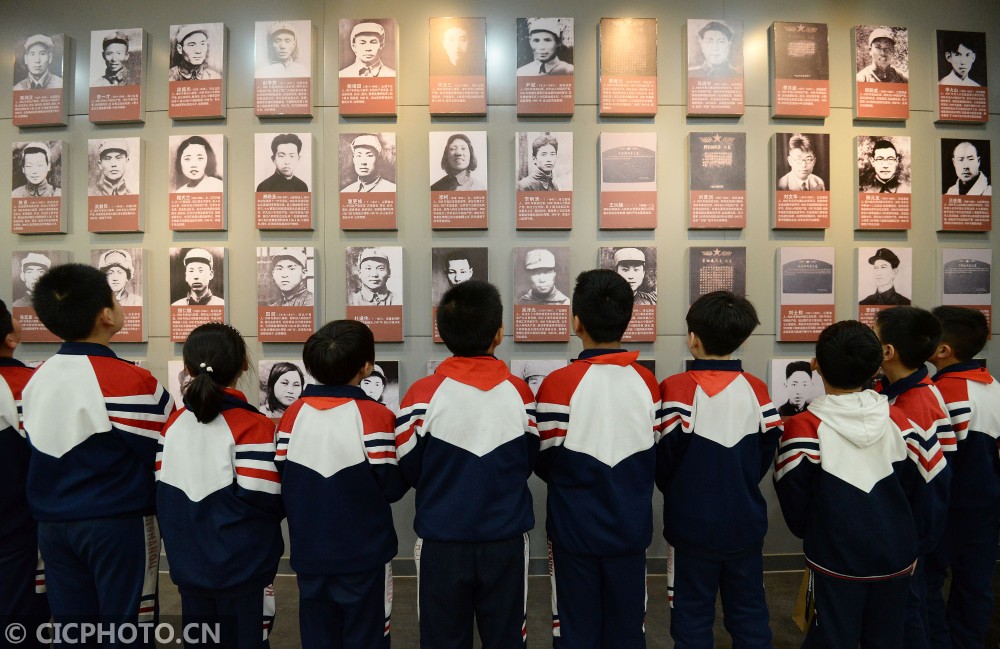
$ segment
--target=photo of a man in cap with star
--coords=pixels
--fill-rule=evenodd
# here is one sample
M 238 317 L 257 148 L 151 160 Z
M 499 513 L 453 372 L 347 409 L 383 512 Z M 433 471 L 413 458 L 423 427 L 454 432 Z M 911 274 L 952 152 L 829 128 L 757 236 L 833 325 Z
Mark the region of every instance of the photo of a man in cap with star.
M 142 29 L 136 28 L 91 32 L 91 65 L 92 75 L 90 87 L 106 87 L 140 85 L 142 81 L 141 76 L 141 60 L 143 43 Z
M 224 284 L 220 267 L 218 279 L 216 275 L 216 268 L 223 258 L 223 249 L 219 248 L 208 249 L 204 248 L 171 249 L 171 293 L 174 299 L 171 306 L 220 306 L 225 304 L 223 296 L 214 294 L 213 287 L 221 293 L 221 288 Z
M 517 76 L 573 75 L 574 71 L 573 58 L 574 26 L 573 18 L 519 18 L 517 22 L 519 35 Z
M 255 78 L 306 78 L 311 76 L 311 42 L 312 30 L 310 21 L 256 22 L 255 39 L 257 46 Z
M 552 250 L 543 248 L 527 250 L 523 262 L 524 273 L 528 280 L 529 288 L 518 296 L 516 303 L 524 305 L 570 305 L 570 298 L 557 287 L 557 259 Z M 558 249 L 557 252 L 564 253 L 567 249 Z M 565 258 L 560 265 L 566 267 Z
M 222 23 L 213 23 L 209 24 L 188 24 L 171 26 L 171 49 L 169 81 L 193 81 L 222 79 L 221 69 L 222 65 L 223 35 L 224 31 Z
M 402 262 L 402 249 L 398 247 L 391 248 L 368 247 L 364 248 L 347 248 L 347 269 L 348 285 L 347 306 L 393 306 L 402 304 L 402 296 L 389 288 L 389 282 L 392 275 L 393 262 L 400 266 Z M 352 263 L 352 258 L 357 261 Z
M 858 70 L 856 78 L 857 82 L 891 83 L 909 83 L 906 74 L 908 67 L 906 54 L 908 43 L 906 28 L 890 27 L 874 27 L 858 26 L 855 31 L 857 40 L 857 64 Z
M 258 248 L 258 286 L 267 286 L 269 290 L 259 292 L 258 302 L 260 306 L 282 307 L 293 306 L 314 306 L 314 293 L 309 289 L 312 278 L 310 271 L 310 262 L 314 254 L 314 248 L 294 247 Z
M 341 175 L 342 193 L 363 193 L 396 192 L 396 184 L 391 180 L 395 178 L 394 160 L 395 154 L 395 133 L 371 133 L 357 134 L 340 134 Z
M 27 37 L 24 42 L 23 48 L 15 59 L 15 74 L 14 78 L 19 80 L 13 85 L 13 90 L 58 89 L 63 87 L 63 79 L 59 74 L 62 68 L 62 34 L 50 36 L 45 34 L 37 33 Z
M 141 275 L 142 249 L 129 249 L 119 248 L 104 250 L 92 250 L 91 255 L 92 262 L 101 272 L 105 273 L 108 283 L 122 307 L 135 307 L 142 306 L 141 282 L 135 279 Z
M 372 20 L 354 21 L 347 19 L 341 19 L 339 24 L 341 41 L 340 63 L 343 67 L 339 71 L 339 78 L 391 78 L 396 76 L 396 72 L 389 64 L 395 64 L 395 51 L 390 45 L 395 43 L 395 20 Z M 349 55 L 344 46 L 345 40 L 351 49 Z
M 88 196 L 113 196 L 135 194 L 138 190 L 138 174 L 134 167 L 136 162 L 133 158 L 138 152 L 139 138 L 124 138 L 120 139 L 90 140 L 90 181 L 88 189 Z

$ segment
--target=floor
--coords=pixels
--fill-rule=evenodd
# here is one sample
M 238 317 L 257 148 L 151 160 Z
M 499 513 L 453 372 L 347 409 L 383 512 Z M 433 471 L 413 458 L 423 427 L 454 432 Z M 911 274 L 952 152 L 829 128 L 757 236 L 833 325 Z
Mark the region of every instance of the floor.
M 790 649 L 800 647 L 803 637 L 791 618 L 792 610 L 802 576 L 802 572 L 777 572 L 765 574 L 765 581 L 775 649 Z M 394 603 L 392 619 L 392 646 L 396 649 L 418 649 L 416 609 L 416 579 L 412 577 L 396 577 L 394 584 Z M 294 576 L 279 576 L 275 582 L 277 609 L 275 628 L 271 638 L 271 648 L 276 649 L 294 648 L 299 646 L 297 615 L 297 590 Z M 533 577 L 529 579 L 528 626 L 529 647 L 550 647 L 550 586 L 547 577 Z M 669 615 L 666 605 L 666 577 L 651 575 L 648 581 L 649 597 L 646 631 L 648 649 L 664 649 L 673 646 L 668 633 Z M 160 614 L 168 621 L 175 622 L 180 611 L 179 596 L 167 574 L 161 574 Z M 717 614 L 715 633 L 717 649 L 729 649 L 731 642 L 723 626 L 720 608 Z M 996 648 L 1000 639 L 1000 618 L 995 611 L 986 647 Z M 994 593 L 1000 592 L 1000 574 L 994 579 Z

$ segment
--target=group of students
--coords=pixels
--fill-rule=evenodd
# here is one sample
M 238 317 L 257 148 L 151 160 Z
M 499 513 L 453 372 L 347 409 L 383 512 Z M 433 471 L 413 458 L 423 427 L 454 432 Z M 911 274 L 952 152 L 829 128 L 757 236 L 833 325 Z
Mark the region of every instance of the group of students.
M 398 552 L 390 505 L 414 488 L 420 643 L 426 649 L 472 649 L 474 622 L 485 649 L 526 646 L 528 533 L 535 525 L 528 479 L 533 472 L 547 483 L 547 533 L 552 581 L 553 645 L 559 649 L 628 649 L 645 647 L 646 551 L 652 540 L 653 483 L 664 493 L 664 537 L 668 543 L 671 634 L 678 648 L 711 647 L 717 594 L 735 646 L 753 649 L 773 646 L 763 585 L 762 551 L 768 513 L 759 485 L 771 467 L 785 521 L 804 542 L 814 608 L 804 647 L 982 647 L 992 608 L 991 584 L 1000 519 L 1000 386 L 973 357 L 984 347 L 989 330 L 981 313 L 967 309 L 898 307 L 880 312 L 873 329 L 854 321 L 837 322 L 819 336 L 814 364 L 827 393 L 783 425 L 764 384 L 730 357 L 760 324 L 751 302 L 723 290 L 700 297 L 687 312 L 690 370 L 658 382 L 620 342 L 633 310 L 633 290 L 614 270 L 591 270 L 578 275 L 572 299 L 572 327 L 584 346 L 577 360 L 547 376 L 536 395 L 493 354 L 503 339 L 503 307 L 496 287 L 475 279 L 450 288 L 437 307 L 437 328 L 452 355 L 407 391 L 397 416 L 358 387 L 374 368 L 374 338 L 365 324 L 350 320 L 329 321 L 311 336 L 302 350 L 306 369 L 316 379 L 284 413 L 277 428 L 234 387 L 249 367 L 247 344 L 232 326 L 215 322 L 195 328 L 183 346 L 184 364 L 191 377 L 179 409 L 149 372 L 115 356 L 107 345 L 124 318 L 103 274 L 87 265 L 71 264 L 51 268 L 36 285 L 34 307 L 44 325 L 66 342 L 34 372 L 12 358 L 19 330 L 4 306 L 0 311 L 0 461 L 8 480 L 0 529 L 0 614 L 36 623 L 50 619 L 133 622 L 154 619 L 160 533 L 186 621 L 221 621 L 224 647 L 265 647 L 273 609 L 273 581 L 283 549 L 280 522 L 288 518 L 291 566 L 297 574 L 302 647 L 387 648 L 390 642 L 391 560 Z M 951 585 L 947 606 L 940 591 L 950 571 Z M 874 391 L 867 388 L 881 366 L 884 376 Z M 929 359 L 938 370 L 932 381 L 923 363 Z

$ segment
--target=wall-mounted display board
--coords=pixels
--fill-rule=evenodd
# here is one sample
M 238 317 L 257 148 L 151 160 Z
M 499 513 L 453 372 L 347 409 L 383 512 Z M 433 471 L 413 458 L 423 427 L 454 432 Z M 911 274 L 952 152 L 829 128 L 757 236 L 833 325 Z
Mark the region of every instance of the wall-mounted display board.
M 657 134 L 653 132 L 602 132 L 599 139 L 600 161 L 600 199 L 599 228 L 604 229 L 655 229 L 657 220 Z
M 825 391 L 822 379 L 817 372 L 812 370 L 810 359 L 772 359 L 770 366 L 769 392 L 780 416 L 784 419 L 803 412 L 813 400 L 824 395 Z
M 67 124 L 67 95 L 73 83 L 65 77 L 65 70 L 72 68 L 72 62 L 67 59 L 67 39 L 65 34 L 32 33 L 16 37 L 13 47 L 14 55 L 12 101 L 12 122 L 17 127 L 58 126 Z
M 286 409 L 300 396 L 307 385 L 316 384 L 316 380 L 307 372 L 301 357 L 294 359 L 263 360 L 258 362 L 257 373 L 258 380 L 257 391 L 258 397 L 257 402 L 259 411 L 276 422 L 281 419 Z M 169 378 L 173 379 L 174 373 L 171 369 Z
M 690 247 L 689 252 L 689 284 L 688 289 L 689 305 L 701 296 L 717 290 L 726 290 L 741 296 L 746 296 L 747 274 L 746 247 Z
M 143 166 L 144 160 L 142 139 L 136 137 L 88 139 L 88 228 L 90 232 L 102 233 L 115 232 L 143 232 Z
M 514 341 L 519 342 L 564 342 L 570 339 L 570 295 L 572 288 L 572 276 L 570 264 L 570 248 L 555 246 L 515 248 L 513 252 L 514 320 Z
M 743 34 L 743 21 L 691 19 L 686 22 L 686 52 L 688 64 L 686 78 L 688 116 L 737 116 L 745 114 L 745 102 Z
M 599 115 L 604 116 L 655 116 L 658 110 L 657 67 L 658 26 L 656 18 L 601 18 L 599 26 Z
M 228 322 L 228 258 L 226 249 L 222 247 L 197 247 L 193 248 L 170 248 L 170 263 L 169 281 L 170 293 L 170 341 L 183 343 L 194 328 L 209 322 Z
M 312 116 L 312 82 L 311 78 L 313 54 L 312 44 L 313 34 L 311 20 L 280 20 L 255 23 L 254 41 L 255 59 L 254 88 L 254 114 L 259 117 Z
M 470 280 L 489 281 L 489 247 L 464 247 L 460 248 L 442 247 L 431 248 L 431 293 L 432 315 L 432 340 L 437 343 L 443 342 L 437 327 L 437 308 L 445 292 L 452 287 Z
M 256 182 L 255 203 L 255 223 L 259 230 L 313 230 L 313 136 L 309 133 L 256 133 L 255 137 L 254 154 L 254 178 Z
M 939 230 L 984 232 L 992 229 L 991 153 L 989 140 L 944 138 L 940 141 L 941 199 Z
M 941 250 L 942 276 L 941 304 L 977 309 L 983 312 L 992 327 L 992 293 L 991 282 L 992 260 L 992 248 L 946 248 Z
M 146 64 L 148 56 L 145 30 L 138 28 L 120 28 L 92 31 L 90 41 L 90 71 L 89 120 L 96 124 L 143 122 L 145 118 L 145 94 Z
M 778 341 L 816 341 L 821 331 L 835 321 L 834 283 L 835 271 L 835 249 L 831 247 L 781 247 L 778 251 L 778 301 L 777 320 L 779 324 L 777 335 Z
M 433 131 L 428 134 L 429 142 L 428 162 L 430 179 L 430 216 L 432 229 L 487 229 L 488 225 L 488 164 L 486 131 L 471 131 L 457 132 Z
M 775 21 L 768 29 L 771 97 L 771 116 L 781 118 L 826 118 L 830 113 L 829 49 L 827 23 L 800 23 Z
M 858 171 L 858 200 L 856 214 L 856 230 L 907 230 L 911 228 L 911 138 L 907 136 L 872 135 L 855 137 Z
M 909 43 L 907 27 L 859 25 L 853 28 L 852 33 L 855 48 L 856 76 L 854 99 L 854 116 L 859 119 L 890 120 L 905 120 L 909 118 Z
M 10 305 L 12 316 L 18 320 L 21 328 L 21 341 L 26 342 L 59 342 L 59 338 L 47 330 L 38 318 L 32 304 L 34 289 L 39 279 L 53 266 L 64 264 L 70 261 L 69 251 L 44 249 L 34 250 L 20 250 L 12 253 L 12 282 L 11 291 L 12 301 Z
M 936 56 L 937 64 L 934 81 L 937 85 L 936 97 L 938 121 L 964 123 L 986 123 L 989 119 L 989 105 L 987 81 L 987 63 L 986 34 L 982 32 L 966 32 L 938 30 L 936 34 Z
M 657 250 L 654 246 L 631 247 L 601 247 L 598 251 L 598 267 L 615 271 L 627 281 L 633 293 L 633 310 L 631 319 L 622 338 L 622 342 L 655 342 L 656 334 L 657 271 Z
M 517 229 L 571 229 L 573 218 L 573 132 L 519 132 L 515 134 L 516 224 Z
M 379 132 L 375 133 L 339 133 L 339 187 L 340 227 L 344 230 L 395 230 L 397 226 L 397 163 L 396 132 Z
M 147 311 L 145 304 L 148 266 L 144 250 L 140 248 L 101 248 L 91 250 L 90 263 L 106 275 L 108 283 L 121 306 L 124 313 L 124 323 L 122 329 L 112 337 L 112 342 L 145 342 L 147 338 Z
M 398 66 L 398 33 L 395 19 L 339 19 L 339 113 L 345 116 L 392 116 L 396 114 L 396 70 Z
M 66 209 L 62 194 L 66 156 L 66 142 L 54 140 L 12 143 L 12 159 L 11 232 L 17 234 L 48 233 L 66 233 Z
M 574 111 L 575 84 L 574 75 L 575 34 L 573 17 L 556 18 L 520 18 L 516 19 L 517 41 L 516 60 L 517 115 L 572 115 Z
M 487 111 L 486 62 L 486 18 L 429 18 L 429 112 L 433 115 L 485 115 Z
M 227 229 L 226 162 L 226 138 L 223 134 L 190 135 L 173 135 L 169 137 L 169 160 L 168 173 L 170 180 L 170 191 L 168 200 L 169 228 L 175 231 L 207 231 Z
M 865 324 L 872 325 L 878 312 L 893 306 L 910 305 L 913 285 L 912 249 L 908 247 L 893 246 L 880 248 L 862 247 L 857 249 L 857 279 L 858 319 Z
M 746 134 L 727 132 L 693 132 L 688 135 L 689 151 L 689 213 L 688 228 L 693 229 L 738 229 L 746 227 L 747 211 L 746 168 Z
M 775 179 L 773 201 L 773 215 L 772 228 L 777 229 L 824 229 L 830 227 L 831 200 L 830 177 L 831 170 L 830 157 L 830 135 L 819 133 L 775 133 L 773 140 L 773 158 L 775 165 Z
M 168 113 L 171 119 L 180 120 L 185 119 L 224 118 L 226 114 L 225 57 L 228 50 L 227 33 L 223 23 L 173 25 L 170 29 L 171 47 L 169 60 L 168 83 Z
M 316 289 L 316 254 L 314 246 L 301 247 L 257 247 L 257 303 L 258 339 L 262 342 L 305 342 L 315 329 L 316 317 L 315 293 Z
M 403 248 L 399 246 L 383 247 L 347 247 L 345 256 L 346 298 L 346 318 L 362 321 L 371 329 L 377 342 L 403 342 Z

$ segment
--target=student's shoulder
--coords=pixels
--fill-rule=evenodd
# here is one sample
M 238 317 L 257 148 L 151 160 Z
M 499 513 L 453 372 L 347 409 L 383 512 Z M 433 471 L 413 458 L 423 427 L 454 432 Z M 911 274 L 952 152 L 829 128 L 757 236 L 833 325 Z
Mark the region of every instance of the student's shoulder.
M 747 372 L 743 372 L 742 375 L 752 389 L 759 401 L 763 403 L 770 402 L 771 398 L 769 393 L 769 389 L 766 383 L 761 379 L 754 375 Z
M 890 421 L 904 433 L 913 428 L 914 425 L 904 410 L 894 405 L 888 405 Z
M 91 356 L 90 358 L 99 383 L 106 394 L 124 395 L 142 393 L 152 393 L 162 388 L 160 384 L 148 369 L 141 367 L 130 361 L 114 356 Z
M 403 403 L 428 402 L 446 378 L 439 374 L 431 374 L 416 381 L 409 387 L 404 396 Z
M 395 413 L 384 404 L 371 399 L 356 399 L 355 402 L 360 413 L 364 421 L 381 421 L 379 420 L 395 421 Z
M 275 439 L 275 424 L 271 419 L 257 411 L 244 408 L 231 408 L 221 413 L 231 430 L 236 444 L 240 445 L 273 443 Z

